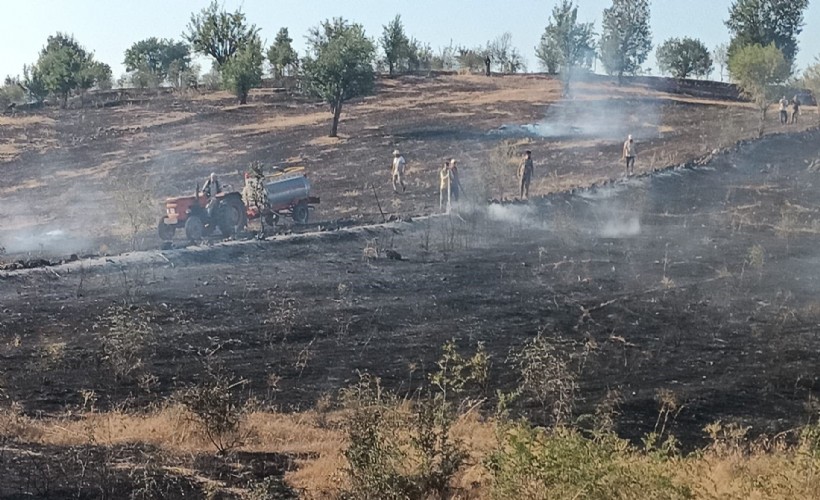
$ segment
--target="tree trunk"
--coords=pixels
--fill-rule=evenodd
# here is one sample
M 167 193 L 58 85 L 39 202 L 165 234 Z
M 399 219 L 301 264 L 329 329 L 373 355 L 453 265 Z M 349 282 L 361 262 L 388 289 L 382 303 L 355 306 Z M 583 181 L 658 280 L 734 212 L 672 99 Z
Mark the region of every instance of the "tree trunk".
M 394 65 L 392 61 L 388 59 L 389 72 L 389 76 L 393 76 L 394 72 Z
M 342 108 L 342 102 L 340 101 L 334 105 L 333 110 L 333 118 L 331 131 L 330 133 L 330 137 L 337 137 L 337 130 Z
M 62 109 L 66 109 L 67 107 L 68 92 L 63 92 L 62 97 L 62 106 L 61 104 Z
M 244 105 L 248 103 L 247 102 L 248 92 L 244 91 L 242 92 L 240 92 L 239 101 L 240 105 Z
M 761 113 L 760 118 L 758 132 L 758 138 L 762 138 L 764 136 L 765 128 L 765 122 L 767 114 L 767 107 L 761 109 Z

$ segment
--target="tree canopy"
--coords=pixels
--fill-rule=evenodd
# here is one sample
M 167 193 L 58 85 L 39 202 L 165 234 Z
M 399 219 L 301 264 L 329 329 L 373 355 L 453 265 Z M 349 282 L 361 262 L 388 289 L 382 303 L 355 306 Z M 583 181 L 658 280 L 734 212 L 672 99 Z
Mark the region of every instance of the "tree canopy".
M 262 51 L 262 43 L 258 35 L 255 35 L 226 62 L 222 67 L 223 84 L 239 98 L 240 104 L 246 104 L 248 95 L 251 89 L 260 85 L 262 81 L 264 57 Z
M 579 66 L 590 66 L 594 56 L 594 23 L 579 23 L 577 17 L 578 6 L 571 0 L 562 0 L 562 2 L 554 7 L 549 21 L 536 52 L 543 65 L 549 69 L 551 63 L 561 73 L 565 86 L 565 93 L 569 88 L 569 83 L 574 69 Z
M 710 74 L 713 68 L 713 61 L 708 49 L 700 40 L 687 37 L 682 39 L 670 38 L 657 48 L 657 59 L 658 65 L 662 72 L 671 74 L 673 77 L 683 79 L 691 75 L 704 77 Z
M 613 0 L 612 6 L 604 10 L 600 43 L 600 58 L 608 74 L 619 76 L 619 82 L 624 74 L 636 74 L 647 58 L 652 48 L 652 38 L 649 24 L 650 14 L 650 5 L 649 0 Z
M 774 44 L 763 46 L 754 44 L 744 46 L 736 49 L 729 59 L 729 70 L 732 78 L 740 88 L 743 94 L 757 105 L 761 113 L 759 135 L 763 135 L 766 114 L 769 104 L 776 96 L 776 85 L 784 82 L 790 74 L 791 66 L 782 53 Z
M 820 57 L 817 57 L 814 64 L 810 65 L 804 72 L 801 79 L 801 84 L 806 88 L 811 91 L 816 102 L 820 104 Z M 817 105 L 818 118 L 820 121 L 820 105 Z
M 380 39 L 380 44 L 385 54 L 385 61 L 387 62 L 389 75 L 393 75 L 396 68 L 406 66 L 410 57 L 410 41 L 404 30 L 400 15 L 396 15 L 394 19 L 384 26 L 382 35 Z
M 268 48 L 267 57 L 273 71 L 274 76 L 280 78 L 284 76 L 286 72 L 295 70 L 298 66 L 298 55 L 292 46 L 293 39 L 289 35 L 288 27 L 282 27 L 277 34 L 274 43 Z
M 72 91 L 89 89 L 99 82 L 110 82 L 111 74 L 110 66 L 95 61 L 92 53 L 85 50 L 73 36 L 58 32 L 55 36 L 48 36 L 47 45 L 41 50 L 36 66 L 36 71 L 32 70 L 30 75 L 37 78 L 44 89 L 61 97 L 63 108 L 67 103 L 68 97 Z
M 216 0 L 213 0 L 209 6 L 205 8 L 199 13 L 192 14 L 186 32 L 183 36 L 190 44 L 195 52 L 213 57 L 218 67 L 226 63 L 233 55 L 247 44 L 260 31 L 255 25 L 247 23 L 245 14 L 239 9 L 232 13 L 222 9 Z
M 810 0 L 735 0 L 731 6 L 726 24 L 732 34 L 732 38 L 729 49 L 730 57 L 743 46 L 756 44 L 764 47 L 773 44 L 780 50 L 791 67 L 793 63 L 798 50 L 797 37 L 802 31 L 804 20 L 804 13 L 808 6 Z
M 333 114 L 330 136 L 336 138 L 339 119 L 344 101 L 370 93 L 374 85 L 374 74 L 373 65 L 375 54 L 375 45 L 365 34 L 363 27 L 359 24 L 349 22 L 341 17 L 323 22 L 310 30 L 308 38 L 308 54 L 305 58 L 302 66 L 304 81 L 309 91 L 329 103 Z
M 167 82 L 172 73 L 177 74 L 188 69 L 191 63 L 190 48 L 186 43 L 165 39 L 160 39 L 152 37 L 136 42 L 125 51 L 124 64 L 127 72 L 144 71 L 150 73 L 158 83 Z

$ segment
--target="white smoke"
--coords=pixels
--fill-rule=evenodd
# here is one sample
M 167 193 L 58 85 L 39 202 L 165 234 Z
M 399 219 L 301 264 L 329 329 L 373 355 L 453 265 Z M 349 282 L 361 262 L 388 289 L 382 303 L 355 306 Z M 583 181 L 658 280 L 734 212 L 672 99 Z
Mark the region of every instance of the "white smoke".
M 638 216 L 634 217 L 602 221 L 597 228 L 597 236 L 605 238 L 624 238 L 636 236 L 641 233 L 641 225 Z

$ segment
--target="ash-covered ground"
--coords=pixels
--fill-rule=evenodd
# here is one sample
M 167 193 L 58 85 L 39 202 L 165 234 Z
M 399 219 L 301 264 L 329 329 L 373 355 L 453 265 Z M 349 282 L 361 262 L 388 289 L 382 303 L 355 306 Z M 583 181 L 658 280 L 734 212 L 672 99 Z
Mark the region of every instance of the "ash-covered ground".
M 466 353 L 482 342 L 492 356 L 490 391 L 515 388 L 518 378 L 508 356 L 541 331 L 569 358 L 581 384 L 576 414 L 590 412 L 612 389 L 620 392 L 619 430 L 632 438 L 651 430 L 657 416 L 659 392 L 670 393 L 682 408 L 672 429 L 685 443 L 697 443 L 704 425 L 720 419 L 752 425 L 755 433 L 780 431 L 804 422 L 817 389 L 820 312 L 818 293 L 818 173 L 807 168 L 820 154 L 820 132 L 797 135 L 772 136 L 714 158 L 708 165 L 634 178 L 603 188 L 512 205 L 465 205 L 455 214 L 386 225 L 164 252 L 149 252 L 0 275 L 0 379 L 5 396 L 22 404 L 26 411 L 56 413 L 83 405 L 83 391 L 94 390 L 100 406 L 124 403 L 138 408 L 163 401 L 176 389 L 197 380 L 207 356 L 249 381 L 247 394 L 286 410 L 311 406 L 320 398 L 356 380 L 358 372 L 370 371 L 398 391 L 411 392 L 424 381 L 445 342 L 453 338 Z M 139 365 L 126 377 L 114 378 L 99 349 L 110 308 L 122 306 L 149 325 L 152 339 L 139 354 Z M 388 248 L 401 254 L 401 260 L 386 258 Z

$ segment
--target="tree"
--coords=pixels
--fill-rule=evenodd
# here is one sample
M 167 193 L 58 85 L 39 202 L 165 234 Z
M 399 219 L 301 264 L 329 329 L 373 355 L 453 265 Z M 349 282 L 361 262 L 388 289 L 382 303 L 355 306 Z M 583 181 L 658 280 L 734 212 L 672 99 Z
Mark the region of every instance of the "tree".
M 498 71 L 505 74 L 510 73 L 516 73 L 525 67 L 523 59 L 519 52 L 512 44 L 512 36 L 510 32 L 506 32 L 487 44 L 487 48 L 483 52 L 479 68 L 484 65 L 483 60 L 486 56 L 490 57 L 492 62 L 496 67 Z
M 222 66 L 223 84 L 232 91 L 239 98 L 240 104 L 246 104 L 248 95 L 251 89 L 260 85 L 262 80 L 264 58 L 262 52 L 262 43 L 257 34 L 250 40 Z
M 181 71 L 185 71 L 191 64 L 190 48 L 185 42 L 178 42 L 168 39 L 160 39 L 152 37 L 135 43 L 125 51 L 124 64 L 127 72 L 147 72 L 159 84 L 169 80 L 176 84 L 171 77 L 172 70 L 177 77 Z
M 765 47 L 773 43 L 782 53 L 789 65 L 792 66 L 797 52 L 797 36 L 801 33 L 804 22 L 804 13 L 808 6 L 810 0 L 735 0 L 731 6 L 726 24 L 732 34 L 732 38 L 728 51 L 730 58 L 743 46 L 755 44 Z
M 23 79 L 20 84 L 26 93 L 29 100 L 33 101 L 38 104 L 43 103 L 48 95 L 49 91 L 46 85 L 42 75 L 37 65 L 23 65 Z
M 725 71 L 728 65 L 728 44 L 724 43 L 717 46 L 713 49 L 713 61 L 717 65 L 719 69 L 720 77 L 721 82 L 724 81 Z
M 322 22 L 319 26 L 310 30 L 308 38 L 308 49 L 309 55 L 304 58 L 303 66 L 304 81 L 309 91 L 318 96 L 330 104 L 333 117 L 330 137 L 336 137 L 343 103 L 352 98 L 370 93 L 374 85 L 374 74 L 373 65 L 375 53 L 375 45 L 365 34 L 363 27 L 359 24 L 350 23 L 342 18 L 336 18 Z
M 817 104 L 818 120 L 820 120 L 820 56 L 815 59 L 815 63 L 810 66 L 804 71 L 801 82 L 804 87 L 811 91 Z
M 105 74 L 102 67 L 97 67 L 92 54 L 88 52 L 71 36 L 59 33 L 48 38 L 46 46 L 41 50 L 37 64 L 38 72 L 46 89 L 61 97 L 62 108 L 66 106 L 68 98 L 71 92 L 78 89 L 85 90 L 92 87 L 96 82 L 96 78 Z M 110 81 L 110 68 L 108 68 L 108 75 Z
M 385 60 L 388 65 L 388 73 L 392 76 L 396 67 L 400 67 L 402 63 L 408 61 L 410 54 L 410 41 L 406 35 L 402 24 L 400 15 L 396 15 L 394 19 L 387 25 L 383 27 L 383 32 L 380 43 L 385 53 Z
M 546 38 L 542 35 L 540 43 L 535 47 L 536 53 L 536 57 L 539 61 L 539 65 L 549 74 L 553 75 L 558 73 L 561 60 L 560 50 L 554 41 L 550 38 Z
M 433 53 L 431 46 L 428 44 L 423 44 L 415 38 L 411 38 L 409 45 L 409 51 L 408 68 L 413 71 L 418 71 L 423 70 L 428 71 L 432 69 Z
M 671 74 L 675 78 L 684 79 L 691 75 L 704 77 L 711 73 L 713 66 L 712 58 L 707 48 L 700 40 L 687 37 L 682 39 L 672 38 L 665 41 L 657 50 L 657 60 L 659 68 L 662 72 Z
M 288 70 L 292 71 L 298 67 L 298 56 L 292 45 L 293 40 L 289 35 L 288 28 L 282 27 L 278 32 L 274 42 L 269 48 L 267 52 L 267 58 L 273 70 L 274 77 L 282 78 Z
M 572 0 L 563 0 L 561 4 L 555 6 L 536 53 L 549 55 L 544 58 L 539 57 L 549 70 L 550 57 L 555 58 L 551 61 L 561 73 L 564 84 L 564 93 L 568 94 L 572 73 L 577 66 L 589 66 L 591 59 L 590 54 L 594 52 L 593 43 L 593 23 L 578 23 L 577 18 L 577 7 Z
M 786 81 L 791 71 L 791 66 L 782 53 L 774 44 L 763 46 L 756 44 L 740 47 L 729 57 L 729 69 L 731 77 L 738 85 L 744 95 L 756 104 L 761 113 L 760 117 L 759 136 L 763 136 L 767 110 L 771 101 L 775 99 L 776 85 Z
M 607 73 L 611 75 L 617 75 L 620 83 L 624 74 L 636 74 L 652 49 L 651 32 L 649 24 L 650 12 L 649 0 L 613 0 L 612 6 L 604 10 L 603 14 L 602 33 L 600 43 L 600 52 L 601 60 Z
M 213 0 L 209 6 L 205 8 L 198 14 L 192 14 L 187 30 L 183 37 L 188 41 L 195 52 L 213 57 L 218 67 L 224 65 L 231 57 L 248 43 L 260 30 L 254 25 L 248 25 L 244 13 L 239 9 L 232 13 L 222 10 L 216 0 Z

